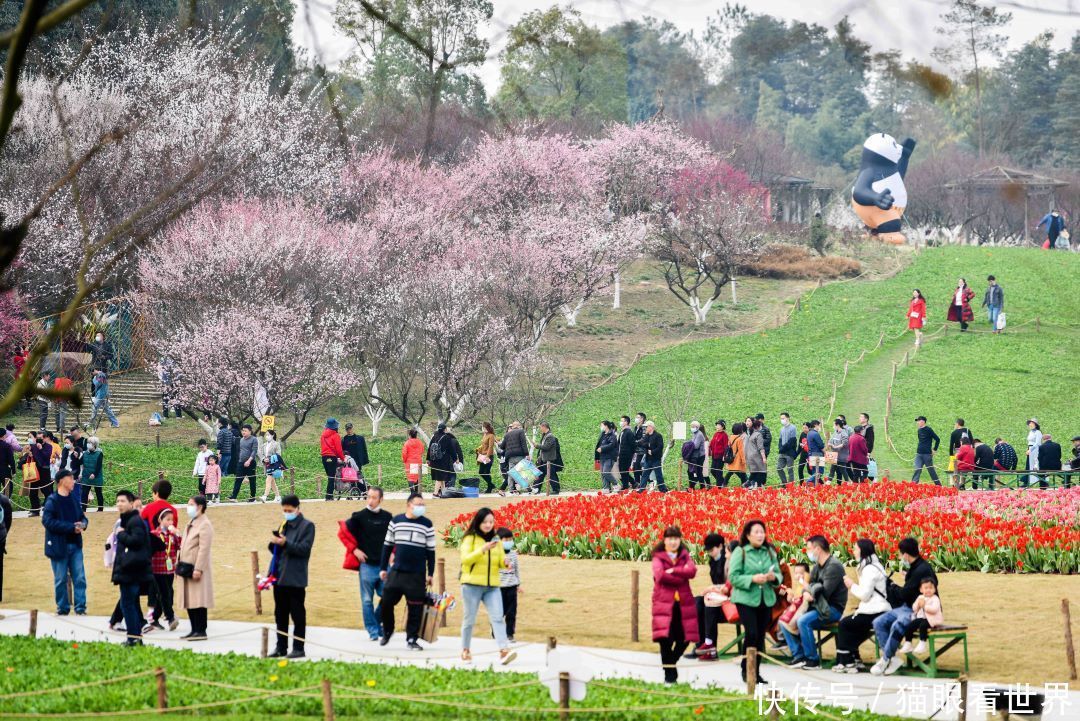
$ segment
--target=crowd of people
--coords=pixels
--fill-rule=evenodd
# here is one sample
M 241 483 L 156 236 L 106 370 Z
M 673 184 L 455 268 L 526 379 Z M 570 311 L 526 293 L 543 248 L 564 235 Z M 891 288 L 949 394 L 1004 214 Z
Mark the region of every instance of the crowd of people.
M 702 661 L 716 661 L 719 624 L 741 624 L 744 634 L 741 646 L 764 651 L 766 638 L 771 637 L 777 648 L 791 657 L 790 668 L 821 669 L 817 630 L 837 623 L 837 656 L 833 671 L 852 674 L 867 671 L 875 675 L 892 675 L 902 667 L 905 654 L 924 654 L 929 630 L 944 624 L 936 574 L 920 553 L 917 540 L 909 537 L 900 541 L 897 550 L 905 570 L 903 585 L 893 583 L 870 538 L 859 538 L 850 550 L 857 563 L 854 580 L 835 556 L 829 540 L 820 535 L 809 536 L 805 543 L 806 561 L 788 565 L 768 539 L 765 521 L 755 519 L 745 522 L 739 537 L 726 544 L 720 533 L 711 533 L 702 540 L 708 557 L 708 584 L 695 595 L 690 582 L 697 576 L 697 567 L 677 525 L 668 527 L 653 552 L 652 637 L 658 644 L 667 683 L 676 683 L 678 659 L 694 644 L 685 657 Z M 859 647 L 873 634 L 882 653 L 870 667 L 863 661 Z M 854 611 L 845 616 L 850 594 L 859 601 Z M 746 679 L 747 665 L 744 656 L 741 672 Z M 759 670 L 758 683 L 768 683 Z

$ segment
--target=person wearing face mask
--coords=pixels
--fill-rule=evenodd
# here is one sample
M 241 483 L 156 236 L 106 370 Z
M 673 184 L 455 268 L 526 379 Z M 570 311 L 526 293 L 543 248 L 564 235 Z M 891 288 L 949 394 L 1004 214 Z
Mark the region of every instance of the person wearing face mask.
M 305 658 L 306 613 L 305 602 L 308 581 L 308 566 L 315 537 L 315 524 L 304 517 L 299 511 L 300 499 L 293 493 L 282 497 L 281 502 L 283 521 L 270 540 L 269 549 L 277 554 L 277 572 L 273 592 L 277 633 L 275 650 L 269 657 Z M 293 650 L 288 653 L 289 625 L 290 617 L 293 623 Z
M 724 618 L 720 607 L 706 606 L 704 596 L 709 593 L 724 593 L 722 588 L 726 581 L 726 566 L 727 562 L 724 537 L 718 533 L 709 533 L 703 541 L 709 568 L 709 579 L 712 585 L 703 590 L 701 595 L 695 596 L 695 603 L 697 615 L 699 637 L 700 641 L 692 652 L 687 654 L 686 658 L 696 658 L 702 661 L 710 661 L 718 659 L 715 644 L 718 633 L 718 625 Z
M 149 533 L 146 522 L 140 517 L 134 493 L 128 490 L 122 490 L 117 493 L 116 500 L 117 509 L 120 514 L 120 523 L 116 533 L 116 553 L 112 571 L 112 582 L 120 588 L 120 604 L 125 623 L 127 639 L 125 645 L 130 646 L 142 645 L 143 618 L 139 603 L 140 589 L 152 581 Z
M 699 486 L 703 489 L 709 485 L 708 478 L 705 474 L 705 465 L 708 444 L 700 423 L 696 420 L 691 423 L 691 437 L 692 449 L 687 460 L 688 486 L 692 490 Z
M 786 485 L 795 481 L 794 466 L 795 459 L 798 455 L 797 432 L 795 426 L 791 423 L 789 414 L 785 412 L 780 414 L 781 426 L 779 437 L 777 469 L 781 485 Z
M 405 513 L 394 516 L 388 528 L 381 554 L 380 577 L 384 583 L 381 607 L 383 631 L 380 645 L 387 645 L 395 630 L 394 609 L 404 596 L 407 602 L 406 636 L 408 648 L 415 651 L 424 650 L 418 643 L 423 605 L 426 599 L 426 588 L 431 585 L 435 567 L 435 531 L 432 523 L 426 516 L 426 508 L 422 494 L 414 493 L 409 496 Z
M 661 661 L 664 669 L 665 683 L 672 684 L 678 682 L 676 664 L 691 642 L 696 643 L 700 641 L 696 605 L 689 581 L 696 576 L 697 569 L 683 540 L 681 530 L 675 526 L 669 526 L 664 532 L 663 539 L 655 548 L 652 555 L 652 570 L 654 581 L 652 597 L 652 638 L 660 647 Z
M 349 519 L 340 522 L 338 537 L 347 548 L 343 568 L 358 571 L 364 626 L 372 641 L 378 641 L 382 635 L 380 622 L 381 608 L 374 605 L 374 595 L 383 596 L 383 582 L 379 575 L 382 550 L 393 515 L 381 508 L 383 489 L 372 485 L 368 490 L 366 507 L 352 514 Z
M 599 439 L 594 454 L 594 459 L 598 463 L 601 476 L 603 492 L 613 492 L 616 480 L 611 471 L 618 459 L 619 443 L 614 430 L 614 423 L 606 420 L 601 422 Z
M 473 629 L 481 603 L 487 609 L 494 637 L 499 648 L 500 661 L 504 665 L 516 658 L 516 653 L 510 650 L 506 632 L 500 585 L 500 571 L 506 567 L 505 551 L 502 540 L 495 534 L 495 517 L 491 509 L 484 507 L 475 513 L 460 542 L 461 588 L 464 605 L 461 635 L 462 650 L 461 657 L 464 662 L 471 662 L 471 643 Z
M 195 495 L 190 498 L 185 508 L 188 521 L 180 547 L 176 572 L 182 578 L 181 607 L 188 612 L 191 628 L 190 632 L 181 638 L 191 641 L 205 640 L 207 636 L 207 623 L 208 609 L 213 608 L 214 602 L 211 555 L 215 530 L 206 514 L 207 501 L 205 496 Z
M 831 554 L 829 541 L 823 536 L 815 535 L 807 539 L 805 550 L 811 566 L 810 582 L 803 594 L 803 599 L 811 605 L 797 620 L 798 636 L 790 632 L 785 626 L 781 625 L 781 630 L 793 655 L 790 667 L 795 668 L 819 669 L 821 666 L 815 631 L 840 620 L 848 600 L 848 589 L 844 582 L 846 575 L 842 563 Z
M 94 341 L 88 345 L 91 355 L 92 365 L 92 369 L 108 372 L 113 358 L 113 352 L 112 345 L 106 341 L 103 333 L 99 332 L 95 334 Z
M 917 540 L 908 536 L 899 542 L 898 549 L 905 571 L 904 583 L 901 589 L 902 604 L 886 612 L 875 618 L 872 625 L 881 651 L 881 659 L 870 669 L 873 675 L 890 675 L 899 670 L 903 662 L 896 654 L 913 619 L 913 604 L 921 594 L 920 589 L 923 580 L 930 577 L 938 587 L 936 574 L 930 564 L 920 554 Z
M 631 475 L 636 449 L 636 440 L 629 416 L 623 415 L 620 419 L 620 428 L 618 446 L 618 456 L 617 460 L 620 479 L 620 491 L 626 491 L 631 488 Z
M 522 593 L 520 578 L 519 557 L 515 547 L 513 532 L 508 527 L 501 527 L 495 532 L 502 544 L 506 561 L 504 568 L 500 569 L 500 588 L 503 604 L 503 611 L 506 628 L 507 641 L 513 644 L 516 625 L 518 593 Z

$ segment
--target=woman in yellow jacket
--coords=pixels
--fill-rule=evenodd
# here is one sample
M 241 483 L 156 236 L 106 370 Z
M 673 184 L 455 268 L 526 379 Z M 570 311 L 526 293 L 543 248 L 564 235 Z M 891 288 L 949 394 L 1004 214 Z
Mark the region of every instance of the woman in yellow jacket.
M 461 633 L 462 649 L 462 660 L 468 662 L 472 660 L 470 648 L 472 634 L 480 604 L 484 604 L 488 612 L 493 632 L 500 651 L 500 660 L 503 665 L 510 663 L 517 655 L 510 650 L 506 633 L 500 586 L 500 570 L 508 567 L 502 542 L 495 534 L 495 517 L 491 509 L 485 507 L 478 510 L 471 521 L 460 543 L 461 581 L 464 608 Z
M 724 479 L 725 487 L 729 482 L 732 475 L 737 476 L 745 487 L 747 480 L 745 453 L 746 423 L 735 423 L 732 428 L 732 439 L 729 447 L 733 455 L 731 462 L 725 465 L 727 472 Z

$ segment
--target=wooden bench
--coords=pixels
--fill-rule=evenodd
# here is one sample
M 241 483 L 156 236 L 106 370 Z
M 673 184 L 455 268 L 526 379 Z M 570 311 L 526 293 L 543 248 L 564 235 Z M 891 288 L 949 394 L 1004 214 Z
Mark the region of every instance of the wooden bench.
M 930 629 L 927 642 L 929 656 L 924 660 L 913 654 L 906 654 L 905 665 L 900 672 L 909 675 L 922 675 L 930 678 L 955 677 L 960 675 L 960 671 L 945 670 L 938 668 L 939 657 L 958 644 L 962 644 L 963 652 L 963 673 L 969 673 L 969 662 L 967 638 L 967 627 L 963 625 L 944 625 Z M 839 626 L 833 623 L 816 630 L 818 652 L 823 656 L 824 644 L 835 639 Z M 880 649 L 877 643 L 876 635 L 871 634 L 875 647 L 875 658 L 880 658 Z
M 740 623 L 734 623 L 735 633 L 732 639 L 722 645 L 718 638 L 716 641 L 716 652 L 718 658 L 725 658 L 741 656 L 744 652 L 744 637 L 745 633 Z M 733 624 L 720 623 L 721 627 L 727 625 L 729 626 Z

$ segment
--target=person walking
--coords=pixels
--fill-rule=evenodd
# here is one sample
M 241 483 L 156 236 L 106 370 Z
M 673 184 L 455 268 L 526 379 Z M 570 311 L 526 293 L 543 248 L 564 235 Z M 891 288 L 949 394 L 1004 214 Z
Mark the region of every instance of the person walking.
M 807 435 L 807 446 L 808 462 L 810 466 L 810 481 L 811 485 L 823 484 L 825 443 L 821 433 L 821 422 L 815 419 L 810 422 L 810 428 Z
M 902 604 L 883 613 L 873 620 L 872 624 L 882 655 L 870 670 L 873 675 L 890 675 L 898 671 L 903 664 L 902 660 L 895 655 L 913 619 L 913 604 L 921 594 L 920 589 L 923 579 L 932 578 L 937 587 L 937 577 L 929 563 L 921 557 L 916 539 L 908 537 L 901 540 L 898 545 L 899 554 L 906 571 L 903 585 L 901 589 Z
M 688 462 L 688 486 L 692 490 L 699 486 L 703 489 L 709 485 L 707 476 L 705 474 L 705 465 L 708 448 L 707 441 L 699 421 L 694 420 L 691 424 L 691 434 L 692 450 Z
M 869 460 L 867 446 L 864 436 L 865 430 L 864 426 L 858 425 L 853 429 L 853 433 L 848 439 L 848 469 L 850 480 L 856 483 L 866 482 Z
M 410 494 L 406 504 L 406 511 L 394 517 L 388 527 L 382 550 L 380 564 L 380 576 L 384 584 L 381 607 L 383 634 L 379 645 L 386 646 L 395 632 L 395 620 L 394 609 L 404 596 L 407 603 L 406 638 L 408 648 L 417 652 L 424 649 L 418 644 L 423 606 L 426 600 L 426 588 L 431 585 L 435 567 L 435 531 L 432 523 L 426 516 L 426 506 L 421 494 Z
M 677 663 L 690 644 L 700 642 L 696 605 L 689 581 L 696 576 L 697 568 L 683 540 L 681 530 L 676 526 L 670 526 L 665 529 L 662 540 L 654 549 L 652 556 L 652 571 L 654 582 L 652 597 L 652 637 L 659 645 L 665 683 L 672 684 L 677 682 Z
M 868 456 L 873 457 L 875 441 L 874 427 L 867 412 L 863 412 L 859 414 L 859 424 L 864 428 L 863 435 L 866 443 Z
M 920 347 L 922 343 L 922 335 L 925 325 L 927 317 L 926 304 L 924 297 L 919 289 L 913 289 L 912 296 L 907 314 L 908 324 L 908 329 L 913 331 L 915 335 L 915 346 Z
M 40 513 L 42 494 L 46 500 L 52 491 L 51 459 L 52 447 L 46 440 L 44 433 L 38 432 L 31 432 L 21 464 L 23 468 L 24 477 L 23 482 L 28 492 L 31 508 L 29 517 L 38 517 Z M 28 472 L 32 475 L 37 475 L 36 479 L 26 477 Z
M 974 291 L 969 288 L 964 278 L 960 278 L 957 287 L 954 291 L 946 320 L 953 322 L 959 322 L 962 332 L 967 330 L 968 324 L 974 321 L 974 315 L 970 303 L 975 296 Z
M 81 461 L 80 498 L 83 511 L 87 511 L 91 490 L 95 494 L 97 505 L 97 512 L 101 514 L 104 510 L 103 496 L 104 474 L 103 452 L 100 448 L 100 441 L 96 436 L 92 436 L 87 439 L 87 450 L 82 454 Z
M 325 494 L 325 500 L 334 500 L 336 482 L 340 467 L 344 462 L 344 454 L 340 436 L 338 431 L 339 427 L 338 421 L 330 416 L 325 422 L 324 429 L 320 437 L 320 450 L 322 463 L 327 479 Z
M 256 481 L 255 477 L 258 460 L 258 440 L 253 434 L 253 430 L 251 424 L 244 424 L 241 429 L 241 439 L 236 453 L 235 460 L 237 468 L 234 478 L 233 490 L 229 500 L 237 502 L 239 493 L 245 480 L 248 484 L 250 496 L 248 501 L 253 503 L 256 499 Z
M 509 471 L 513 470 L 516 464 L 529 456 L 529 450 L 527 438 L 521 423 L 517 421 L 512 421 L 499 446 Z M 512 475 L 508 475 L 501 487 L 500 492 L 508 490 L 512 494 L 520 491 L 516 487 L 516 483 Z
M 809 422 L 803 422 L 797 441 L 798 453 L 796 461 L 798 476 L 798 481 L 801 486 L 805 481 L 805 474 L 808 463 L 808 445 L 807 438 L 810 431 L 811 427 Z
M 732 427 L 731 441 L 725 455 L 726 471 L 724 482 L 725 487 L 729 483 L 731 476 L 735 475 L 739 480 L 742 487 L 747 485 L 745 450 L 745 439 L 746 425 L 741 422 L 735 422 Z
M 940 439 L 931 427 L 927 426 L 927 420 L 925 416 L 918 416 L 916 420 L 917 428 L 917 446 L 914 461 L 914 468 L 912 478 L 912 483 L 918 483 L 920 478 L 922 469 L 926 468 L 933 482 L 941 486 L 934 463 L 933 454 L 939 449 Z
M 65 616 L 72 611 L 67 589 L 67 579 L 71 578 L 74 596 L 74 610 L 77 615 L 86 615 L 87 587 L 83 559 L 83 534 L 89 523 L 75 493 L 75 478 L 70 470 L 61 470 L 56 477 L 56 492 L 46 498 L 41 518 L 45 531 L 45 554 L 51 563 L 54 581 L 54 595 L 58 615 Z
M 89 423 L 90 428 L 97 429 L 99 413 L 104 412 L 112 427 L 117 428 L 120 424 L 110 404 L 110 394 L 108 378 L 104 370 L 96 370 L 91 382 L 92 414 Z
M 642 438 L 638 443 L 638 448 L 643 457 L 643 470 L 637 490 L 641 493 L 645 491 L 651 478 L 656 481 L 658 491 L 666 493 L 668 489 L 664 482 L 662 465 L 664 449 L 663 437 L 656 429 L 653 421 L 644 421 L 645 432 Z
M 600 434 L 594 454 L 595 460 L 599 465 L 602 487 L 602 492 L 615 492 L 616 479 L 612 471 L 618 461 L 619 447 L 619 440 L 616 435 L 614 425 L 611 421 L 605 420 L 601 422 Z
M 10 499 L 6 494 L 0 491 L 0 602 L 3 602 L 3 582 L 4 556 L 6 553 L 6 546 L 13 522 L 13 510 Z
M 212 567 L 212 551 L 214 532 L 210 519 L 206 516 L 207 501 L 204 495 L 194 495 L 189 499 L 185 508 L 188 521 L 180 547 L 176 572 L 181 578 L 181 607 L 188 612 L 191 631 L 181 637 L 189 641 L 207 640 L 208 610 L 214 607 Z
M 887 598 L 886 582 L 887 572 L 877 555 L 873 541 L 860 537 L 852 549 L 852 556 L 857 562 L 858 582 L 844 575 L 843 581 L 849 592 L 860 601 L 854 613 L 841 619 L 838 625 L 836 645 L 836 662 L 832 670 L 838 673 L 857 673 L 867 670 L 861 659 L 859 648 L 872 632 L 874 620 L 882 614 L 892 610 Z
M 446 423 L 439 422 L 436 429 L 429 442 L 427 452 L 427 459 L 432 479 L 434 483 L 434 493 L 437 497 L 444 488 L 453 487 L 456 475 L 455 470 L 463 466 L 463 455 L 458 441 L 455 435 L 448 430 Z
M 120 589 L 120 603 L 127 635 L 126 646 L 142 645 L 143 619 L 139 602 L 140 588 L 152 581 L 149 531 L 137 508 L 135 494 L 128 490 L 120 490 L 116 496 L 116 504 L 120 517 L 116 537 L 116 552 L 112 572 L 112 582 Z
M 636 450 L 636 440 L 629 416 L 623 415 L 620 419 L 620 430 L 618 442 L 618 466 L 621 491 L 628 491 L 632 486 L 631 474 Z
M 1038 449 L 1042 445 L 1043 435 L 1041 431 L 1041 427 L 1036 418 L 1032 418 L 1027 421 L 1028 430 L 1027 439 L 1026 462 L 1026 470 L 1033 471 L 1027 478 L 1026 486 L 1038 483 L 1038 471 L 1040 470 Z
M 534 481 L 533 494 L 541 494 L 544 481 L 548 481 L 548 495 L 559 495 L 561 487 L 558 473 L 563 470 L 564 465 L 559 440 L 552 432 L 550 426 L 547 422 L 540 422 L 539 427 L 542 435 L 539 447 L 539 460 L 538 467 L 542 474 Z
M 765 637 L 772 622 L 771 612 L 777 601 L 777 590 L 780 584 L 780 568 L 778 556 L 772 544 L 768 541 L 765 523 L 757 518 L 746 522 L 740 535 L 738 547 L 731 554 L 728 576 L 733 588 L 731 600 L 736 604 L 744 631 L 745 648 L 755 647 L 763 654 L 765 647 Z M 742 661 L 742 679 L 746 679 L 746 657 Z M 758 669 L 758 683 L 767 684 Z
M 635 416 L 634 432 L 635 436 L 635 457 L 633 462 L 634 482 L 633 484 L 635 488 L 640 487 L 645 457 L 645 424 L 648 420 L 646 414 L 642 412 L 638 412 Z
M 758 413 L 754 418 L 754 420 L 760 421 L 759 428 L 763 438 L 764 450 L 766 458 L 771 454 L 772 438 L 772 433 L 765 423 L 765 417 L 763 413 Z M 758 427 L 756 423 L 754 427 Z
M 500 571 L 507 567 L 505 552 L 502 541 L 496 534 L 494 513 L 489 508 L 483 507 L 474 514 L 460 542 L 461 586 L 464 607 L 461 630 L 462 660 L 470 663 L 472 659 L 471 648 L 472 635 L 480 604 L 484 605 L 488 613 L 492 629 L 499 651 L 500 662 L 504 665 L 515 659 L 517 654 L 510 649 L 506 631 L 500 582 Z
M 748 427 L 744 444 L 748 477 L 747 488 L 764 488 L 767 478 L 768 469 L 764 435 L 762 431 L 763 423 L 759 418 L 753 418 L 751 426 Z
M 829 478 L 837 485 L 848 479 L 847 466 L 849 458 L 849 434 L 845 427 L 843 419 L 837 417 L 834 421 L 834 430 L 828 441 L 829 452 L 836 454 L 836 460 L 830 465 Z
M 381 616 L 381 601 L 383 594 L 383 582 L 379 575 L 383 547 L 393 515 L 381 507 L 383 499 L 383 489 L 372 485 L 368 490 L 366 506 L 341 522 L 348 538 L 339 533 L 343 541 L 351 541 L 352 547 L 347 549 L 345 568 L 358 571 L 363 623 L 371 641 L 377 641 L 382 637 Z M 380 596 L 380 605 L 376 606 L 373 599 L 376 594 Z
M 228 474 L 232 467 L 232 463 L 234 447 L 234 437 L 229 427 L 229 422 L 225 417 L 220 417 L 217 422 L 216 449 L 218 456 L 218 465 L 223 476 Z
M 485 493 L 493 493 L 495 489 L 492 479 L 491 471 L 496 456 L 495 449 L 496 440 L 493 425 L 485 420 L 482 425 L 482 435 L 480 443 L 474 451 L 478 467 L 478 474 L 486 485 Z
M 39 392 L 35 397 L 38 408 L 38 430 L 43 433 L 48 427 L 49 414 L 52 407 L 52 402 L 48 396 L 43 394 L 45 391 L 53 389 L 53 381 L 52 374 L 48 371 L 43 371 L 40 376 L 36 386 Z
M 809 585 L 804 589 L 802 598 L 810 607 L 797 619 L 798 637 L 781 624 L 780 629 L 793 655 L 790 667 L 813 670 L 822 668 L 817 644 L 816 631 L 840 620 L 848 600 L 848 589 L 844 582 L 846 575 L 843 564 L 831 554 L 829 541 L 823 535 L 814 535 L 807 539 L 805 550 L 811 566 Z
M 781 427 L 779 436 L 777 470 L 781 486 L 794 482 L 795 478 L 794 471 L 794 463 L 798 453 L 798 441 L 796 428 L 791 422 L 789 413 L 785 412 L 780 414 Z
M 269 430 L 264 434 L 265 440 L 263 452 L 263 463 L 265 471 L 265 479 L 264 492 L 261 497 L 261 501 L 265 503 L 273 490 L 272 501 L 279 502 L 282 494 L 279 483 L 283 477 L 283 472 L 287 468 L 282 455 L 282 449 L 275 430 Z
M 156 629 L 163 629 L 159 619 L 164 618 L 170 631 L 174 631 L 179 624 L 174 611 L 174 590 L 175 570 L 178 563 L 179 551 L 181 544 L 181 536 L 176 526 L 176 513 L 169 508 L 165 508 L 158 514 L 156 528 L 150 534 L 152 574 L 157 593 L 157 602 L 154 606 L 150 622 L 143 629 L 144 634 Z
M 276 558 L 276 580 L 273 587 L 274 611 L 277 635 L 275 649 L 268 657 L 304 658 L 306 633 L 306 588 L 308 584 L 308 567 L 316 532 L 315 524 L 304 517 L 300 510 L 300 498 L 294 494 L 282 496 L 281 503 L 283 522 L 273 534 L 267 547 Z M 292 652 L 288 652 L 289 628 L 290 617 L 293 623 Z
M 1002 287 L 998 284 L 994 275 L 987 276 L 988 285 L 981 305 L 987 309 L 988 321 L 994 334 L 1000 334 L 1003 329 L 998 327 L 998 320 L 999 316 L 1003 310 L 1004 302 L 1004 292 Z
M 407 438 L 402 447 L 401 456 L 410 494 L 419 493 L 420 489 L 420 478 L 424 455 L 424 444 L 418 437 L 418 432 L 416 428 L 410 428 L 407 432 Z
M 726 421 L 719 419 L 714 426 L 714 433 L 710 440 L 708 449 L 710 458 L 710 464 L 709 471 L 717 487 L 725 486 L 724 469 L 725 457 L 729 444 L 729 439 L 726 429 Z
M 1046 229 L 1047 239 L 1045 247 L 1054 250 L 1058 245 L 1058 239 L 1065 227 L 1065 222 L 1058 209 L 1054 209 L 1042 217 L 1035 227 L 1036 231 L 1045 226 Z

